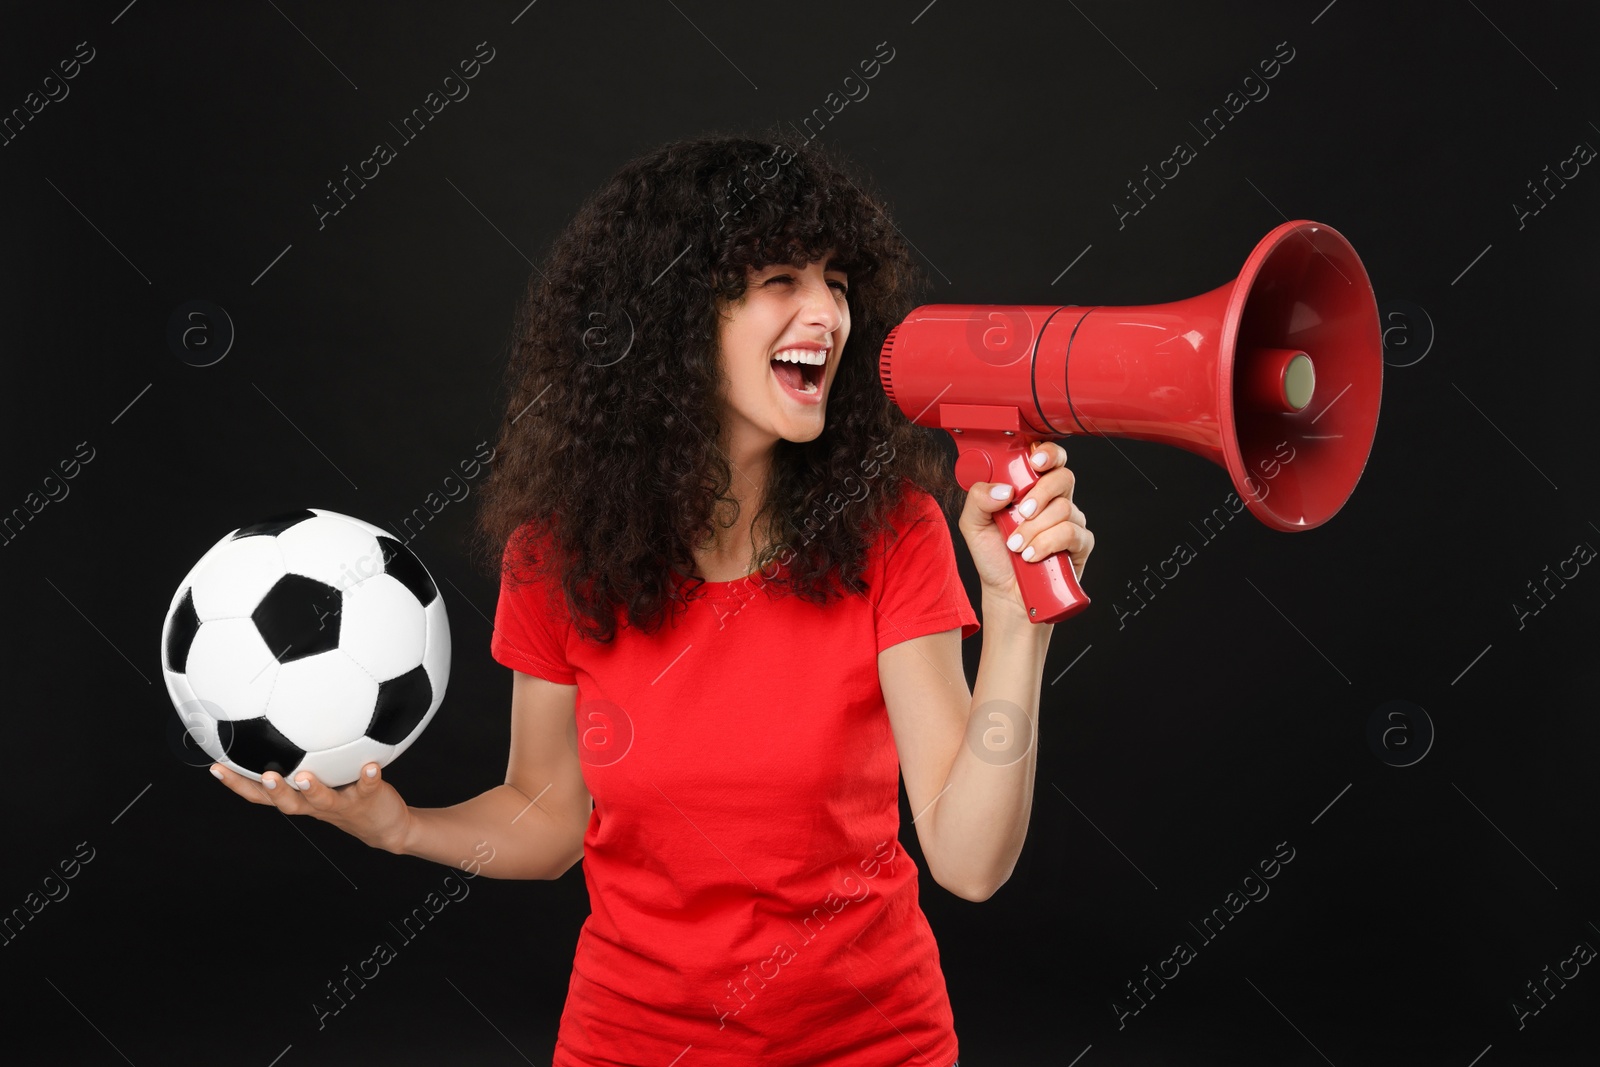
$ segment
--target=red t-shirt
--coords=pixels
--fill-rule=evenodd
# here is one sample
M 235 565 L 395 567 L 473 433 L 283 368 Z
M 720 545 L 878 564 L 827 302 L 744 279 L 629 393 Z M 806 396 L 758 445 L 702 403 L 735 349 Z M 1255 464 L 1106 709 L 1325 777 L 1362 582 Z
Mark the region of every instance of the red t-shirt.
M 900 537 L 889 547 L 881 533 L 863 575 L 871 588 L 820 607 L 770 586 L 760 573 L 730 582 L 704 583 L 685 611 L 650 637 L 624 624 L 609 647 L 581 640 L 556 589 L 502 586 L 490 648 L 495 660 L 516 670 L 578 687 L 577 721 L 582 774 L 595 803 L 585 835 L 582 865 L 592 908 L 579 936 L 552 1067 L 819 1065 L 842 1067 L 950 1067 L 959 1049 L 935 939 L 918 901 L 919 869 L 899 846 L 898 756 L 877 671 L 877 654 L 897 642 L 958 627 L 969 638 L 980 626 L 958 574 L 948 523 L 931 495 L 909 484 L 892 522 Z

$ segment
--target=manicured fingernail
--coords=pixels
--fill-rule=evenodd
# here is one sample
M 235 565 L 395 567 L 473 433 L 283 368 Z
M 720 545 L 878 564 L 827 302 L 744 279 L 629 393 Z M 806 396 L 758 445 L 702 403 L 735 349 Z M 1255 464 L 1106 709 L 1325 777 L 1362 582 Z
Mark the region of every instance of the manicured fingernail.
M 991 495 L 995 500 L 1004 499 L 1011 493 L 1011 486 L 1004 484 L 997 484 L 991 488 Z
M 1022 553 L 1022 558 L 1025 560 L 1030 561 L 1034 558 L 1035 550 L 1035 546 L 1029 545 Z
M 270 790 L 277 788 L 277 782 L 275 778 L 268 777 L 264 775 L 262 781 L 266 788 Z
M 1010 550 L 1017 551 L 1023 544 L 1024 538 L 1018 533 L 1014 533 L 1007 539 L 1007 545 Z
M 1034 499 L 1028 499 L 1019 506 L 1019 512 L 1025 517 L 1032 517 L 1037 508 L 1037 501 Z
M 365 768 L 366 777 L 371 778 L 375 778 L 378 772 L 378 769 L 376 765 L 370 765 Z
M 219 781 L 223 780 L 224 776 L 222 769 L 219 766 L 213 765 L 210 768 L 210 773 Z
M 1041 451 L 1033 454 L 1033 461 L 1036 466 L 1044 466 L 1048 461 L 1048 453 Z
M 300 775 L 295 781 L 297 788 L 304 790 L 309 789 L 311 785 L 311 779 L 305 775 Z

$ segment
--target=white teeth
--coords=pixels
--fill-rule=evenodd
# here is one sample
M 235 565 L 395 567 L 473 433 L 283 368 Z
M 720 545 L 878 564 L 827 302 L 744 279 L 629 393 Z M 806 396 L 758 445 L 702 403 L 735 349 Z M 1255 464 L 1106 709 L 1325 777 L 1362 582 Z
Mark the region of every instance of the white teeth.
M 779 351 L 773 360 L 819 367 L 825 365 L 830 350 L 816 350 L 792 348 Z M 821 390 L 819 385 L 802 376 L 801 384 L 795 389 L 800 393 L 808 395 L 815 394 Z
M 787 349 L 779 352 L 774 358 L 782 361 L 807 364 L 817 366 L 826 363 L 827 351 L 814 351 L 806 349 Z

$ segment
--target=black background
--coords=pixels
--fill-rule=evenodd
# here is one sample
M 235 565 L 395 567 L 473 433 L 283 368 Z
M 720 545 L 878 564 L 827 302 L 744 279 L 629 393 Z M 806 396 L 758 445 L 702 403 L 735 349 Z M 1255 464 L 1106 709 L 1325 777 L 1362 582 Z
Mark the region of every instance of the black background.
M 1594 1063 L 1600 979 L 1588 966 L 1520 1030 L 1510 1002 L 1583 940 L 1597 946 L 1595 640 L 1600 579 L 1586 567 L 1518 627 L 1527 584 L 1600 538 L 1592 415 L 1600 180 L 1590 164 L 1518 226 L 1528 182 L 1599 139 L 1592 8 L 1580 3 L 971 4 L 493 3 L 430 5 L 112 3 L 9 6 L 0 35 L 0 108 L 9 113 L 86 39 L 96 56 L 0 153 L 6 225 L 3 509 L 17 507 L 85 440 L 95 459 L 2 548 L 7 608 L 6 790 L 11 802 L 0 910 L 17 908 L 82 841 L 95 850 L 69 888 L 1 948 L 11 1062 L 120 1063 L 548 1062 L 586 900 L 580 868 L 555 883 L 480 880 L 319 1032 L 311 1003 L 444 876 L 445 868 L 370 850 L 329 826 L 248 806 L 169 753 L 156 639 L 171 594 L 203 549 L 238 525 L 291 507 L 320 506 L 385 524 L 417 507 L 494 430 L 503 345 L 524 279 L 581 200 L 627 159 L 673 137 L 802 119 L 886 40 L 895 57 L 823 131 L 868 169 L 948 302 L 1138 304 L 1183 299 L 1231 280 L 1258 239 L 1287 217 L 1326 222 L 1353 242 L 1394 327 L 1377 437 L 1361 485 L 1331 523 L 1291 536 L 1241 516 L 1122 628 L 1111 603 L 1229 493 L 1226 474 L 1191 454 L 1143 442 L 1065 441 L 1098 545 L 1084 578 L 1095 606 L 1056 628 L 1044 677 L 1037 787 L 1027 844 L 1011 881 L 981 905 L 922 881 L 962 1041 L 962 1064 Z M 456 649 L 448 697 L 432 727 L 389 776 L 411 804 L 448 805 L 503 781 L 510 673 L 487 655 L 495 588 L 465 558 L 472 500 L 450 504 L 411 545 L 444 583 Z M 311 204 L 484 41 L 496 51 L 470 88 L 320 231 Z M 238 338 L 215 366 L 187 366 L 165 341 L 173 310 L 195 298 L 225 307 Z M 1392 699 L 1423 707 L 1437 734 L 1420 762 L 1392 767 L 1368 744 L 1368 720 Z M 1190 929 L 1283 841 L 1296 857 L 1210 945 Z M 1283 42 L 1295 55 L 1211 144 L 1190 130 Z M 1110 1002 L 1182 939 L 1199 955 L 1120 1031 Z M 1199 156 L 1120 229 L 1113 205 L 1181 139 Z M 957 554 L 976 605 L 977 581 L 958 533 Z M 965 644 L 970 681 L 982 638 Z

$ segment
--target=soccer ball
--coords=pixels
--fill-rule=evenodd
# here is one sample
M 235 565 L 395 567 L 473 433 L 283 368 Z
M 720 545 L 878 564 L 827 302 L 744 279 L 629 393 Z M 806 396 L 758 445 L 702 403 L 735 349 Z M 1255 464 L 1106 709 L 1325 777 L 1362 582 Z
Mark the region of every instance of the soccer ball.
M 215 544 L 180 583 L 164 621 L 161 654 L 164 680 L 185 733 L 185 747 L 197 745 L 208 758 L 256 780 L 269 769 L 287 778 L 304 769 L 334 787 L 354 782 L 368 761 L 385 766 L 412 745 L 439 708 L 448 681 L 451 641 L 443 599 L 425 567 L 404 544 L 377 526 L 328 510 L 304 509 L 240 527 Z

